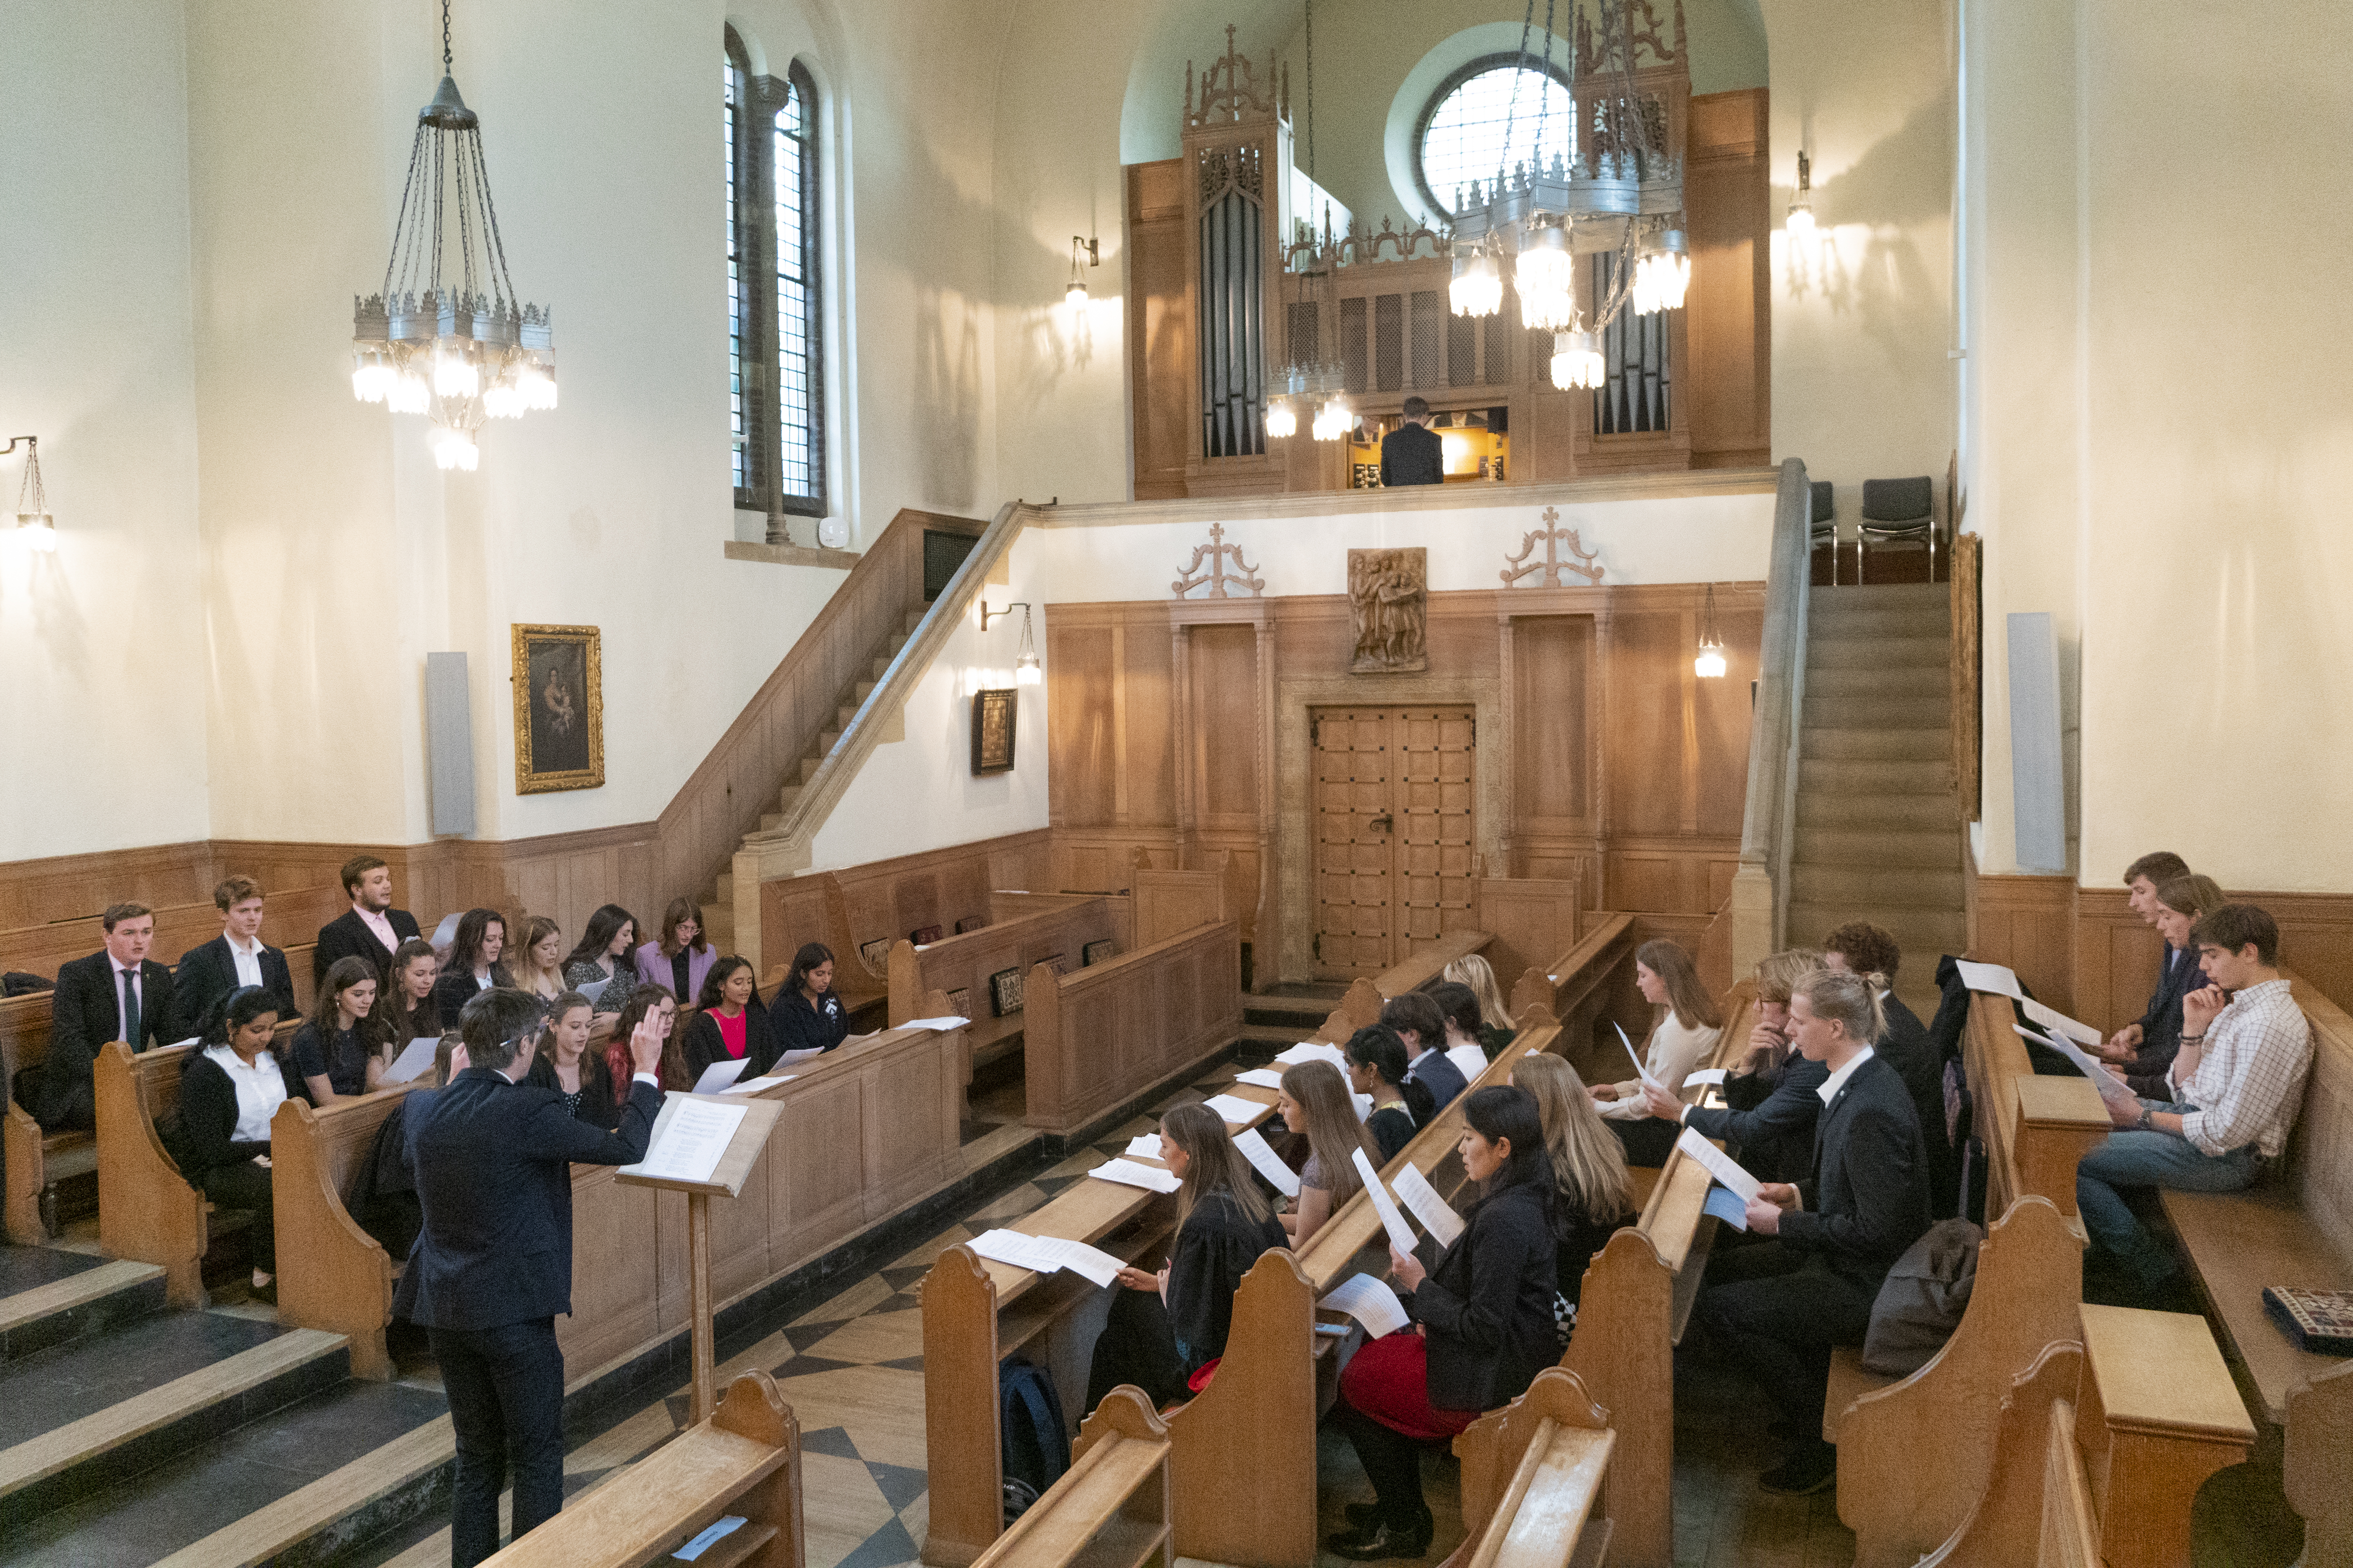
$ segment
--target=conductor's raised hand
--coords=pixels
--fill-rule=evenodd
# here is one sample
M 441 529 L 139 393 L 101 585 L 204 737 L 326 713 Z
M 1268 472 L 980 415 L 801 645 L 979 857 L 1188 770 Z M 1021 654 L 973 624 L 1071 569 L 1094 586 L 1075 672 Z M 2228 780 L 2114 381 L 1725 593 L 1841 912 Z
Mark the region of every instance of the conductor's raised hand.
M 649 1010 L 634 1028 L 630 1042 L 630 1052 L 636 1072 L 654 1075 L 659 1079 L 663 1047 L 660 1034 L 660 1020 L 658 1011 Z

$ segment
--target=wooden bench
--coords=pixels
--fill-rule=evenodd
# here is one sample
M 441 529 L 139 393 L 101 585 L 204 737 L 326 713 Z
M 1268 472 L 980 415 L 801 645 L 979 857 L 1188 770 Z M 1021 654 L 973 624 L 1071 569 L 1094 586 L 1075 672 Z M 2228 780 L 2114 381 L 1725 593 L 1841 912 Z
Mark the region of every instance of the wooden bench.
M 2080 1342 L 2066 1341 L 2049 1343 L 2002 1393 L 1995 1423 L 1988 1435 L 1991 1468 L 1962 1525 L 1936 1551 L 1917 1560 L 1923 1568 L 2093 1568 L 2099 1563 L 2099 1521 L 2088 1473 L 2075 1442 L 2084 1355 Z
M 919 950 L 903 939 L 893 944 L 889 956 L 889 1017 L 892 1027 L 931 1014 L 924 1011 L 934 991 L 946 996 L 951 1012 L 973 1020 L 966 1031 L 974 1066 L 985 1065 L 1017 1049 L 1025 1017 L 1020 1008 L 998 1016 L 995 1012 L 989 977 L 1007 969 L 1014 969 L 1026 980 L 1031 969 L 1052 959 L 1059 960 L 1065 973 L 1078 973 L 1087 942 L 1115 939 L 1108 905 L 1101 898 L 1052 895 L 1012 895 L 1011 900 L 1043 906 L 959 935 L 947 936 Z
M 2249 1411 L 2259 1420 L 2285 1427 L 2289 1452 L 2335 1463 L 2335 1483 L 2290 1494 L 2306 1521 L 2308 1542 L 2328 1541 L 2337 1557 L 2307 1549 L 2306 1562 L 2353 1561 L 2353 1382 L 2344 1359 L 2301 1351 L 2264 1310 L 2261 1292 L 2270 1285 L 2331 1290 L 2353 1290 L 2353 1019 L 2301 978 L 2290 975 L 2295 995 L 2312 1027 L 2314 1057 L 2286 1159 L 2253 1188 L 2234 1194 L 2164 1191 L 2160 1199 L 2218 1328 L 2243 1367 Z
M 755 1370 L 734 1379 L 712 1418 L 687 1429 L 487 1561 L 504 1568 L 638 1568 L 670 1560 L 677 1550 L 723 1517 L 740 1517 L 744 1522 L 702 1552 L 697 1568 L 803 1568 L 806 1561 L 799 1426 L 767 1373 Z
M 1404 961 L 1371 977 L 1360 976 L 1352 982 L 1339 1007 L 1335 1009 L 1314 1038 L 1320 1043 L 1342 1044 L 1357 1030 L 1377 1023 L 1382 1004 L 1389 998 L 1429 988 L 1440 981 L 1446 965 L 1460 958 L 1483 952 L 1493 939 L 1487 932 L 1472 931 L 1451 932 L 1430 942 Z
M 1042 963 L 1029 970 L 1025 991 L 1025 1119 L 1028 1125 L 1068 1137 L 1160 1085 L 1194 1071 L 1221 1053 L 1242 1029 L 1239 926 L 1230 921 L 1200 926 L 1089 967 L 1058 971 Z
M 1556 1367 L 1541 1372 L 1522 1396 L 1475 1422 L 1454 1440 L 1453 1449 L 1461 1463 L 1461 1508 L 1465 1541 L 1450 1561 L 1460 1568 L 1595 1568 L 1607 1559 L 1614 1521 L 1595 1512 L 1606 1497 L 1617 1436 L 1608 1427 L 1608 1413 L 1591 1400 L 1577 1376 Z
M 1972 1131 L 1985 1148 L 1988 1173 L 1987 1213 L 2005 1212 L 2022 1196 L 2048 1198 L 2081 1237 L 2075 1194 L 2076 1164 L 2084 1154 L 2105 1141 L 2112 1126 L 2097 1089 L 2079 1074 L 2037 1076 L 2016 1025 L 2016 1006 L 2005 996 L 1973 993 L 1963 1044 L 1963 1060 L 1972 1101 Z
M 1072 1465 L 978 1561 L 993 1568 L 1173 1568 L 1175 1558 L 1169 1433 L 1139 1390 L 1124 1386 L 1112 1392 L 1082 1426 Z
M 402 1108 L 407 1095 L 429 1085 L 427 1078 L 364 1096 L 341 1098 L 320 1109 L 291 1098 L 276 1111 L 271 1126 L 271 1163 L 275 1245 L 280 1258 L 278 1314 L 283 1323 L 343 1334 L 349 1339 L 353 1376 L 383 1382 L 394 1373 L 385 1338 L 391 1319 L 395 1282 L 405 1259 L 394 1260 L 350 1213 L 345 1201 L 364 1163 L 372 1158 L 384 1122 Z
M 1003 1359 L 1019 1352 L 1048 1368 L 1063 1400 L 1066 1428 L 1076 1429 L 1092 1349 L 1109 1307 L 1110 1292 L 1067 1270 L 1048 1276 L 984 1258 L 961 1245 L 944 1250 L 923 1283 L 927 1470 L 932 1479 L 924 1563 L 962 1568 L 984 1553 L 1003 1528 L 997 1371 Z M 1173 1196 L 1092 1178 L 1080 1181 L 1008 1229 L 1086 1242 L 1131 1263 L 1158 1260 L 1176 1226 Z M 1274 1091 L 1238 1085 L 1225 1092 L 1263 1107 L 1248 1125 L 1257 1126 L 1273 1113 Z M 1252 1294 L 1271 1300 L 1262 1311 L 1272 1321 L 1285 1310 L 1282 1284 L 1271 1275 Z M 1309 1539 L 1313 1540 L 1312 1435 L 1301 1454 L 1311 1471 Z M 1306 1335 L 1304 1280 L 1299 1283 L 1300 1332 Z M 1279 1367 L 1280 1363 L 1250 1354 L 1242 1363 Z M 1236 1326 L 1245 1322 L 1238 1291 Z M 1242 1390 L 1250 1380 L 1237 1376 L 1233 1387 Z

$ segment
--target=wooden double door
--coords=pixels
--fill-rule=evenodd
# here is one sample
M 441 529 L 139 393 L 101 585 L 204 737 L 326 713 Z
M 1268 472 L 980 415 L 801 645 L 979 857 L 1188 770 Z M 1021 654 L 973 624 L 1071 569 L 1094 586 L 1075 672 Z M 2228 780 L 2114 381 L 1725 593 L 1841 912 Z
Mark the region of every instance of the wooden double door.
M 1470 923 L 1473 895 L 1473 765 L 1476 725 L 1470 707 L 1328 708 L 1311 710 L 1315 909 L 1313 955 L 1318 978 L 1341 979 L 1374 974 L 1407 958 L 1419 947 Z

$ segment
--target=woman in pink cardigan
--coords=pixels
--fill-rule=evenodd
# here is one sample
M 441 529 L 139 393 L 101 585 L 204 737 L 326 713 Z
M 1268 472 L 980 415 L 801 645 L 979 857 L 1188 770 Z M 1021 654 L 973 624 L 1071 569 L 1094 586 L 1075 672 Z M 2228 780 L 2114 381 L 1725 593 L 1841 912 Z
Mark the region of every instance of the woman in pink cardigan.
M 691 1006 L 718 955 L 702 932 L 697 908 L 691 900 L 683 897 L 672 900 L 664 913 L 657 940 L 650 940 L 637 948 L 633 955 L 635 971 L 641 984 L 657 985 L 670 993 L 681 1007 Z

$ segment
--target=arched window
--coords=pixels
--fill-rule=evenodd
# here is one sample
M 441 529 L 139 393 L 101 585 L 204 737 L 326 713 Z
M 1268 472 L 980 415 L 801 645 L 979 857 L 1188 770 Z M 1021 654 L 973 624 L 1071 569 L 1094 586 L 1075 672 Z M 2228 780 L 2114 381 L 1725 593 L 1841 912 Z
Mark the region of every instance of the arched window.
M 1574 152 L 1575 115 L 1565 70 L 1556 67 L 1550 72 L 1523 64 L 1519 54 L 1478 58 L 1449 76 L 1432 95 L 1423 111 L 1414 140 L 1414 170 L 1423 195 L 1438 212 L 1458 217 L 1474 181 L 1490 195 L 1499 170 L 1509 171 L 1523 163 L 1549 163 Z
M 826 515 L 824 399 L 818 98 L 813 79 L 797 61 L 781 78 L 754 75 L 743 42 L 731 26 L 723 35 L 723 120 L 732 482 L 736 507 L 769 513 L 771 542 L 783 542 L 779 515 Z

